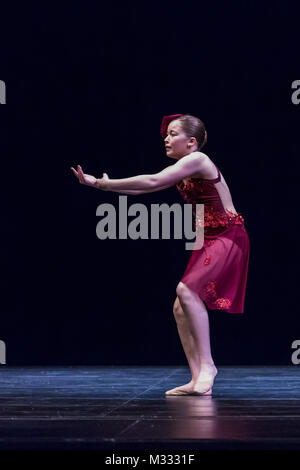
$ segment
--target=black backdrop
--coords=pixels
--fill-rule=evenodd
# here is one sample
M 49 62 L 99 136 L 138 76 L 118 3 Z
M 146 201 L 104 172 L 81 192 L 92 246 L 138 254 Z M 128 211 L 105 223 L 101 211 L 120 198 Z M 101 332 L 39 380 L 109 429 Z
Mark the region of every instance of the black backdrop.
M 184 248 L 185 240 L 99 240 L 96 236 L 96 207 L 106 201 L 118 207 L 119 194 L 94 190 L 78 184 L 69 167 L 80 163 L 87 173 L 101 176 L 104 171 L 113 179 L 157 172 L 173 162 L 166 157 L 159 129 L 163 114 L 189 113 L 199 116 L 207 125 L 208 143 L 204 150 L 219 167 L 230 187 L 235 207 L 244 217 L 250 240 L 250 262 L 244 315 L 209 310 L 213 358 L 217 364 L 291 364 L 292 342 L 299 338 L 298 235 L 299 106 L 292 102 L 292 81 L 299 79 L 299 5 L 288 1 L 166 2 L 160 5 L 109 4 L 88 1 L 76 4 L 70 3 L 2 6 L 1 53 L 1 79 L 6 82 L 7 104 L 0 107 L 1 129 L 1 185 L 2 195 L 1 226 L 2 244 L 1 257 L 2 279 L 0 339 L 6 342 L 8 365 L 52 364 L 155 365 L 187 364 L 180 342 L 172 311 L 176 288 L 191 253 Z M 128 197 L 128 203 L 183 203 L 175 187 L 157 193 Z

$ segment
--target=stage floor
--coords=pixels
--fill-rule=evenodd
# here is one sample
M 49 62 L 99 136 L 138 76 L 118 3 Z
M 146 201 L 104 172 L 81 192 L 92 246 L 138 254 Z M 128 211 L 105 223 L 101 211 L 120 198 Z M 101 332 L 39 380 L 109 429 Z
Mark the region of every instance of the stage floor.
M 190 382 L 189 367 L 125 366 L 54 366 L 10 367 L 1 365 L 0 404 L 0 449 L 112 449 L 116 450 L 135 449 L 171 450 L 250 449 L 300 449 L 300 386 L 299 367 L 293 366 L 219 366 L 212 397 L 186 396 L 165 396 L 165 390 Z

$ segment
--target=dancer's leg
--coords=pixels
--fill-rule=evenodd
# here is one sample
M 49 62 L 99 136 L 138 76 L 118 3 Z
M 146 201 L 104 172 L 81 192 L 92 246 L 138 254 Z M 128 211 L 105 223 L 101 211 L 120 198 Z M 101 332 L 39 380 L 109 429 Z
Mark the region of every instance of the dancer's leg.
M 199 354 L 197 350 L 195 341 L 190 329 L 188 319 L 181 306 L 178 296 L 177 295 L 173 308 L 173 313 L 175 318 L 180 339 L 188 362 L 191 371 L 192 381 L 196 381 L 200 371 L 200 358 Z
M 209 324 L 208 314 L 204 303 L 197 294 L 192 291 L 184 284 L 180 282 L 176 289 L 180 304 L 185 315 L 194 343 L 190 343 L 190 347 L 186 347 L 189 357 L 189 364 L 193 366 L 192 380 L 189 384 L 167 391 L 166 395 L 197 393 L 202 394 L 206 392 L 209 394 L 213 385 L 214 378 L 217 373 L 211 354 Z M 195 372 L 194 364 L 198 364 L 200 371 L 195 380 Z M 185 327 L 183 335 L 186 343 L 188 340 L 187 327 Z

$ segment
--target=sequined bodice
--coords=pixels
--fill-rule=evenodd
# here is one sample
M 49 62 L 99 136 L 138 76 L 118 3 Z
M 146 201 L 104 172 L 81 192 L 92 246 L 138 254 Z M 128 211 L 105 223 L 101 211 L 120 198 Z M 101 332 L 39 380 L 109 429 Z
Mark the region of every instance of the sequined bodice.
M 204 219 L 205 235 L 216 235 L 221 233 L 231 225 L 234 224 L 238 224 L 244 226 L 244 219 L 240 213 L 235 214 L 234 212 L 224 208 L 218 192 L 215 187 L 215 183 L 219 182 L 221 178 L 219 170 L 216 166 L 218 170 L 218 177 L 214 179 L 210 180 L 199 178 L 187 178 L 187 183 L 185 184 L 183 180 L 175 185 L 186 203 L 192 204 L 192 211 L 194 216 L 196 216 L 196 204 L 204 204 Z M 194 230 L 196 227 L 196 218 L 194 224 Z

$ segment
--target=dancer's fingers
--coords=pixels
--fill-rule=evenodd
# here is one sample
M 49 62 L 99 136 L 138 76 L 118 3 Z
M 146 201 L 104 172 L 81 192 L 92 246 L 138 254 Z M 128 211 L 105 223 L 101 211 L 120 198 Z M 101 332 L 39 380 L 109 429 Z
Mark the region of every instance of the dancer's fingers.
M 84 183 L 84 175 L 82 170 L 79 164 L 78 167 L 78 173 L 79 179 L 81 183 Z
M 78 177 L 78 173 L 72 166 L 71 169 L 76 177 Z

